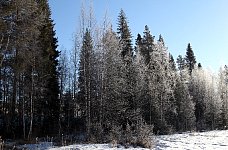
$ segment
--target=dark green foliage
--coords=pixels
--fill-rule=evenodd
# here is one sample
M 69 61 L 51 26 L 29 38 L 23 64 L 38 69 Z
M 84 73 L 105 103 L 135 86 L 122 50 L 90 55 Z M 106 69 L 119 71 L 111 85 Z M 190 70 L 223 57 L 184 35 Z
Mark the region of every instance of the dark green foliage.
M 123 58 L 125 58 L 126 55 L 131 57 L 133 56 L 132 39 L 131 39 L 132 37 L 131 32 L 130 32 L 126 16 L 123 10 L 121 9 L 120 13 L 118 17 L 118 26 L 117 31 L 120 41 L 120 43 L 122 47 L 122 51 L 121 53 Z
M 125 104 L 126 105 L 124 109 L 126 109 L 126 112 L 123 113 L 129 113 L 130 115 L 131 111 L 136 110 L 137 106 L 135 106 L 135 88 L 136 78 L 135 67 L 133 63 L 133 51 L 131 37 L 132 37 L 127 23 L 127 19 L 125 14 L 123 10 L 121 9 L 118 19 L 118 25 L 117 32 L 119 37 L 120 43 L 121 53 L 123 57 L 123 64 L 122 69 L 123 67 L 122 73 L 123 73 L 121 77 L 123 79 L 124 83 L 124 87 L 122 94 L 122 98 L 126 101 Z M 123 120 L 124 120 L 129 116 L 124 116 L 127 114 L 123 114 Z M 123 123 L 123 126 L 126 126 L 126 123 Z
M 135 45 L 140 47 L 141 49 L 142 43 L 142 38 L 140 34 L 138 34 L 137 37 L 135 44 Z
M 198 63 L 198 69 L 202 69 L 202 67 L 201 63 Z
M 184 58 L 180 55 L 179 55 L 176 62 L 179 70 L 181 71 L 186 67 L 186 63 Z
M 40 63 L 41 70 L 39 70 L 40 73 L 43 78 L 41 80 L 43 88 L 45 92 L 41 93 L 43 98 L 40 102 L 37 109 L 42 111 L 39 113 L 45 113 L 44 120 L 46 117 L 50 121 L 48 127 L 42 127 L 48 129 L 44 130 L 49 134 L 54 133 L 58 133 L 58 123 L 59 119 L 60 103 L 58 95 L 59 93 L 58 73 L 57 70 L 58 62 L 57 58 L 59 57 L 59 53 L 57 50 L 57 39 L 55 36 L 55 34 L 53 22 L 50 18 L 50 10 L 46 0 L 41 0 L 37 2 L 39 3 L 39 9 L 41 12 L 45 12 L 46 15 L 41 27 L 40 28 L 39 44 L 41 52 L 42 61 Z M 57 129 L 54 132 L 53 128 Z
M 172 55 L 172 54 L 169 53 L 169 62 L 170 68 L 174 71 L 176 71 L 176 64 Z
M 58 61 L 57 40 L 55 37 L 55 33 L 53 29 L 53 24 L 50 18 L 50 11 L 46 0 L 34 1 L 13 1 L 8 1 L 6 6 L 4 3 L 1 7 L 4 5 L 4 9 L 1 9 L 3 17 L 9 21 L 3 21 L 3 23 L 1 18 L 0 26 L 3 26 L 1 33 L 9 33 L 1 36 L 5 39 L 4 43 L 0 43 L 1 47 L 5 49 L 1 52 L 4 56 L 9 55 L 9 61 L 4 58 L 2 63 L 4 67 L 0 69 L 2 71 L 8 68 L 12 77 L 11 79 L 6 76 L 6 71 L 4 74 L 6 80 L 11 80 L 10 88 L 9 92 L 4 90 L 4 95 L 10 95 L 10 101 L 7 100 L 3 103 L 7 103 L 8 106 L 4 105 L 2 109 L 9 111 L 11 115 L 6 117 L 8 121 L 7 126 L 14 128 L 20 131 L 21 135 L 16 135 L 14 130 L 10 129 L 15 136 L 26 138 L 27 134 L 29 139 L 32 136 L 39 136 L 57 133 L 58 128 L 57 128 L 59 117 L 59 103 L 58 96 L 59 92 L 58 85 L 58 75 L 57 70 Z M 17 124 L 13 116 L 17 117 Z M 8 25 L 12 23 L 12 27 Z M 4 89 L 4 85 L 0 87 Z
M 147 25 L 146 24 L 143 37 L 142 42 L 142 47 L 141 45 L 140 52 L 141 54 L 144 58 L 146 66 L 148 64 L 151 58 L 151 56 L 150 52 L 151 54 L 154 50 L 154 37 L 152 37 L 152 36 Z
M 194 55 L 194 53 L 190 44 L 191 43 L 189 43 L 186 50 L 186 54 L 185 58 L 187 67 L 188 67 L 190 75 L 191 75 L 192 71 L 193 70 L 196 63 L 196 59 Z

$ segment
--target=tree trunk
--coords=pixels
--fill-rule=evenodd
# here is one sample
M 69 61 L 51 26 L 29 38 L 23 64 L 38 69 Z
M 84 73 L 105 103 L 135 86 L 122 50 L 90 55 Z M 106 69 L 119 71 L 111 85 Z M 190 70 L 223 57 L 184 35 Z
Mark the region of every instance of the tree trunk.
M 32 81 L 31 82 L 32 86 L 30 98 L 30 108 L 31 106 L 30 111 L 30 124 L 28 136 L 28 140 L 30 140 L 32 135 L 33 121 L 33 114 L 34 116 L 33 111 L 33 103 L 34 99 L 33 101 L 34 96 L 33 98 L 34 94 L 34 74 L 35 76 L 34 72 L 35 60 L 34 58 L 34 63 L 32 67 L 32 75 L 31 73 Z
M 91 122 L 91 70 L 90 61 L 89 59 L 88 70 L 88 117 L 87 115 L 88 119 L 88 127 L 87 131 L 90 138 L 90 134 Z

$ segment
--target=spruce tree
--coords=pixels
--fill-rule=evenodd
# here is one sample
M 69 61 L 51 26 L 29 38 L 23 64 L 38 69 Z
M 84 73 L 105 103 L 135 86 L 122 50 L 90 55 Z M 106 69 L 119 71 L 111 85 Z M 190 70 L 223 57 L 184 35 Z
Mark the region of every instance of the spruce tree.
M 176 130 L 179 131 L 183 132 L 184 131 L 190 131 L 194 129 L 195 127 L 195 119 L 194 108 L 194 104 L 188 90 L 188 86 L 185 81 L 185 77 L 183 77 L 189 74 L 187 73 L 186 75 L 182 74 L 182 76 L 179 76 L 176 81 L 176 85 L 174 93 L 175 95 L 175 104 L 177 108 L 176 109 L 177 116 L 175 120 L 176 122 Z
M 120 13 L 118 17 L 118 24 L 117 33 L 119 37 L 121 46 L 122 46 L 122 50 L 121 54 L 124 59 L 126 55 L 131 57 L 133 56 L 132 39 L 131 39 L 132 37 L 128 24 L 126 16 L 123 10 L 121 9 Z
M 132 38 L 130 30 L 128 26 L 127 19 L 125 14 L 123 10 L 121 9 L 118 19 L 118 22 L 117 35 L 119 39 L 119 46 L 121 50 L 121 55 L 123 63 L 122 67 L 121 65 L 122 71 L 121 78 L 123 81 L 123 88 L 121 93 L 122 107 L 123 108 L 121 114 L 120 118 L 121 120 L 121 126 L 124 132 L 125 133 L 127 126 L 127 125 L 134 126 L 139 118 L 139 111 L 136 111 L 138 107 L 137 105 L 136 98 L 136 92 L 135 94 L 136 88 L 136 74 L 134 60 L 134 55 L 132 45 Z
M 154 38 L 151 34 L 148 26 L 146 25 L 143 33 L 142 44 L 143 45 L 138 48 L 141 48 L 137 51 L 139 51 L 139 55 L 141 55 L 143 62 L 143 66 L 144 64 L 145 68 L 143 68 L 142 72 L 144 80 L 143 93 L 144 95 L 142 96 L 145 96 L 143 102 L 143 106 L 142 110 L 143 112 L 143 116 L 146 122 L 150 125 L 154 124 L 157 117 L 155 114 L 156 114 L 155 108 L 156 106 L 154 105 L 153 98 L 154 95 L 151 94 L 151 89 L 150 85 L 152 81 L 151 72 L 154 72 L 155 74 L 154 66 L 155 68 L 154 59 L 150 57 L 152 57 L 154 56 L 155 48 Z
M 57 133 L 59 127 L 59 123 L 60 101 L 58 96 L 59 92 L 58 73 L 57 69 L 58 63 L 59 52 L 57 49 L 58 45 L 57 44 L 57 39 L 55 36 L 54 25 L 52 20 L 51 19 L 51 15 L 50 8 L 49 8 L 47 0 L 38 0 L 39 7 L 39 11 L 45 14 L 44 19 L 44 20 L 41 27 L 40 28 L 39 45 L 41 52 L 42 62 L 40 62 L 40 71 L 42 76 L 40 84 L 40 88 L 45 92 L 39 93 L 42 95 L 41 99 L 42 100 L 37 103 L 38 107 L 38 111 L 39 115 L 43 114 L 47 114 L 40 121 L 40 122 L 43 126 L 42 127 L 43 131 L 42 129 L 43 134 Z
M 121 116 L 123 113 L 123 109 L 126 109 L 122 102 L 126 102 L 122 99 L 123 88 L 124 90 L 125 81 L 121 80 L 123 79 L 123 60 L 121 54 L 120 56 L 121 50 L 120 48 L 119 50 L 119 41 L 117 36 L 115 32 L 113 32 L 111 28 L 104 35 L 102 41 L 103 46 L 104 50 L 104 85 L 104 89 L 103 116 L 103 123 L 107 132 L 109 132 L 105 134 L 110 134 L 110 135 L 115 137 L 116 139 L 122 133 L 118 131 L 116 131 L 116 128 L 121 128 L 122 124 L 123 124 Z M 115 131 L 115 133 L 112 132 Z
M 141 49 L 140 50 L 141 55 L 143 56 L 145 60 L 145 61 L 146 66 L 149 62 L 151 58 L 151 54 L 154 50 L 155 47 L 154 42 L 154 38 L 151 34 L 148 26 L 146 25 L 144 30 L 143 35 L 142 43 L 143 45 Z
M 176 64 L 172 55 L 172 54 L 169 53 L 169 60 L 170 68 L 174 71 L 176 71 Z
M 174 101 L 175 101 L 173 92 L 174 91 L 175 81 L 175 73 L 170 67 L 168 53 L 168 49 L 165 45 L 165 43 L 164 38 L 160 35 L 159 34 L 159 38 L 156 44 L 156 51 L 154 52 L 154 56 L 153 58 L 157 67 L 156 66 L 157 71 L 157 75 L 155 79 L 157 78 L 157 82 L 156 84 L 158 91 L 159 95 L 158 100 L 159 106 L 158 104 L 159 112 L 159 120 L 160 126 L 158 123 L 160 130 L 164 133 L 168 133 L 170 129 L 170 127 L 174 126 L 175 112 L 176 107 L 177 106 L 173 105 Z
M 190 44 L 191 43 L 189 43 L 186 50 L 186 54 L 185 58 L 187 67 L 188 67 L 190 75 L 191 75 L 192 71 L 193 70 L 196 63 L 196 59 L 194 55 L 194 53 Z
M 183 55 L 180 55 L 177 57 L 177 61 L 176 61 L 178 69 L 180 72 L 185 69 L 186 65 L 185 60 L 182 56 Z
M 201 63 L 198 63 L 198 68 L 202 68 L 202 67 Z
M 95 68 L 94 66 L 95 58 L 93 50 L 93 43 L 90 31 L 87 28 L 83 38 L 83 42 L 80 55 L 79 70 L 79 80 L 78 78 L 79 86 L 79 102 L 83 112 L 82 116 L 84 117 L 85 121 L 86 130 L 88 141 L 91 136 L 91 127 L 93 119 L 96 117 L 95 110 L 96 109 L 92 109 L 93 105 L 97 104 L 96 103 L 95 101 L 96 95 L 96 82 L 94 76 Z

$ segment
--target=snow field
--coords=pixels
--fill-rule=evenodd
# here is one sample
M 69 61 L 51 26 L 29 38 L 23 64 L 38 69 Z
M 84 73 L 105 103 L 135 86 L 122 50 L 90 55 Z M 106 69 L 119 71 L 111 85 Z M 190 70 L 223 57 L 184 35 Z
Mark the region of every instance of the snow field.
M 204 149 L 207 150 L 228 150 L 228 130 L 223 130 L 225 131 L 215 131 L 203 132 L 199 133 L 197 132 L 181 134 L 168 135 L 160 136 L 157 137 L 157 144 L 155 149 L 158 150 L 166 150 L 164 149 L 175 150 L 200 150 Z
M 156 136 L 152 137 L 154 138 L 153 142 L 155 143 L 153 150 L 203 150 L 201 149 L 208 150 L 228 150 L 228 130 L 223 130 L 219 131 L 199 132 L 186 133 L 180 134 L 166 135 Z M 124 150 L 126 149 L 122 146 L 114 147 L 114 148 L 109 144 L 78 144 L 61 147 L 53 147 L 51 142 L 47 143 L 34 144 L 24 145 L 19 148 L 25 148 L 33 150 Z M 150 149 L 142 148 L 135 148 L 131 147 L 126 150 L 148 150 Z

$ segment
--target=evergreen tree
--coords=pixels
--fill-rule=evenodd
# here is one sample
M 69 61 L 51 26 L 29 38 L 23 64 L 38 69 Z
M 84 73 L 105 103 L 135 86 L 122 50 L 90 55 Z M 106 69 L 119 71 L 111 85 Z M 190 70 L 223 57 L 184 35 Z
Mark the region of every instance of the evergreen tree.
M 172 55 L 172 54 L 169 53 L 169 60 L 170 68 L 174 71 L 176 71 L 176 64 Z
M 191 75 L 192 71 L 193 70 L 196 63 L 196 59 L 194 55 L 194 53 L 190 44 L 191 43 L 189 43 L 186 50 L 186 54 L 185 58 L 187 67 L 188 67 L 190 75 Z
M 42 128 L 43 134 L 57 133 L 59 126 L 60 101 L 58 96 L 59 92 L 58 72 L 57 71 L 59 52 L 57 49 L 58 45 L 57 44 L 57 39 L 55 36 L 54 25 L 52 20 L 51 19 L 51 15 L 50 8 L 49 8 L 47 0 L 38 0 L 39 7 L 39 11 L 45 14 L 44 19 L 44 20 L 40 29 L 39 44 L 42 57 L 43 60 L 40 64 L 40 68 L 39 72 L 40 72 L 42 77 L 40 81 L 41 91 L 45 91 L 44 92 L 40 94 L 42 95 L 41 99 L 42 99 L 38 104 L 39 115 L 44 114 L 46 114 L 43 119 L 39 122 L 43 125 Z
M 155 44 L 154 39 L 149 30 L 148 26 L 145 26 L 144 34 L 142 39 L 138 34 L 136 41 L 136 51 L 137 69 L 141 83 L 138 83 L 139 87 L 142 86 L 140 91 L 141 99 L 140 99 L 142 107 L 143 117 L 147 123 L 154 126 L 154 132 L 160 131 L 163 133 L 167 133 L 170 128 L 168 126 L 173 126 L 173 121 L 175 106 L 170 104 L 174 103 L 173 102 L 174 98 L 173 94 L 173 90 L 175 74 L 172 70 L 170 65 L 166 47 L 165 46 L 164 40 L 160 34 L 159 39 Z
M 93 43 L 92 38 L 88 29 L 87 28 L 83 39 L 83 44 L 81 50 L 79 66 L 79 99 L 81 107 L 83 112 L 83 116 L 85 119 L 85 124 L 86 128 L 87 138 L 91 138 L 91 132 L 92 118 L 96 118 L 95 107 L 93 110 L 93 105 L 97 104 L 96 103 L 96 95 L 97 90 L 95 84 L 96 86 L 96 81 L 94 77 L 95 68 L 94 64 L 95 60 L 95 57 L 93 49 Z
M 143 34 L 144 32 L 143 36 L 142 43 L 143 44 L 141 49 L 140 50 L 141 55 L 143 56 L 145 60 L 145 61 L 146 66 L 149 62 L 151 58 L 151 53 L 154 51 L 155 47 L 154 42 L 154 38 L 151 34 L 149 30 L 149 28 L 146 24 Z
M 142 44 L 142 38 L 140 34 L 137 34 L 137 38 L 135 43 L 136 47 L 136 48 L 137 53 L 139 48 L 140 50 L 142 47 L 141 48 Z M 138 45 L 138 49 L 137 47 Z
M 127 19 L 125 14 L 122 8 L 118 17 L 118 22 L 117 35 L 119 39 L 119 47 L 121 51 L 121 53 L 123 64 L 121 68 L 122 72 L 121 78 L 123 81 L 123 86 L 121 94 L 122 106 L 122 110 L 120 118 L 121 118 L 121 126 L 123 131 L 125 136 L 127 125 L 134 126 L 137 124 L 137 120 L 141 119 L 139 117 L 140 113 L 139 113 L 137 104 L 136 99 L 136 80 L 137 76 L 135 68 L 132 44 L 131 35 L 130 30 L 127 23 Z
M 184 59 L 180 54 L 177 58 L 176 64 L 177 62 L 178 70 L 181 72 L 186 66 L 185 59 Z
M 11 89 L 9 95 L 10 103 L 9 107 L 5 109 L 9 111 L 10 115 L 6 115 L 9 120 L 6 124 L 14 129 L 11 129 L 7 127 L 6 133 L 8 129 L 12 130 L 9 132 L 13 132 L 15 128 L 19 130 L 18 134 L 25 136 L 28 133 L 28 138 L 32 134 L 34 115 L 34 103 L 37 102 L 38 98 L 37 94 L 38 90 L 34 88 L 38 82 L 36 75 L 38 63 L 40 60 L 40 53 L 38 44 L 38 40 L 40 33 L 39 29 L 43 21 L 43 14 L 38 13 L 38 5 L 35 1 L 22 0 L 18 1 L 8 1 L 4 6 L 10 9 L 3 9 L 4 13 L 3 13 L 5 21 L 4 22 L 7 28 L 2 28 L 6 31 L 2 32 L 7 34 L 3 36 L 6 41 L 3 40 L 5 51 L 7 48 L 9 58 L 3 59 L 4 69 L 8 67 L 7 72 L 12 76 L 6 80 L 11 81 L 7 84 Z M 29 133 L 26 130 L 25 124 L 29 124 Z M 25 118 L 26 114 L 29 118 L 29 122 L 26 122 Z M 7 55 L 4 51 L 2 55 Z M 16 113 L 16 109 L 20 111 Z M 33 23 L 33 26 L 29 25 Z M 20 130 L 22 127 L 24 130 Z M 8 84 L 11 82 L 13 84 Z M 21 119 L 14 119 L 19 118 Z
M 159 120 L 162 126 L 158 125 L 161 127 L 160 130 L 163 130 L 164 133 L 168 133 L 173 128 L 174 124 L 173 120 L 174 120 L 176 115 L 175 111 L 176 107 L 174 104 L 175 99 L 173 93 L 175 85 L 175 74 L 170 67 L 169 63 L 168 50 L 167 52 L 168 48 L 165 45 L 164 39 L 160 34 L 156 45 L 156 49 L 158 54 L 157 59 L 158 63 L 156 64 L 158 65 L 156 69 L 158 69 L 157 71 L 158 75 L 155 79 L 157 78 L 157 83 L 158 81 L 157 87 L 159 94 L 158 102 L 159 114 L 160 115 Z M 155 62 L 156 60 L 156 54 L 154 58 Z
M 203 67 L 202 66 L 201 63 L 198 63 L 198 67 L 199 69 Z
M 112 131 L 116 130 L 115 127 L 121 128 L 122 124 L 123 124 L 121 116 L 123 113 L 124 108 L 125 110 L 125 106 L 123 105 L 125 101 L 122 97 L 122 91 L 125 87 L 124 86 L 125 84 L 122 78 L 123 74 L 122 69 L 123 71 L 123 60 L 121 55 L 121 49 L 119 49 L 119 41 L 117 35 L 113 32 L 111 28 L 106 31 L 103 37 L 102 43 L 104 50 L 104 89 L 103 116 L 103 122 L 105 129 L 108 133 L 105 134 L 113 134 L 114 138 L 118 138 L 121 133 L 121 131 L 115 131 L 118 133 L 112 133 Z
M 57 127 L 59 118 L 58 81 L 57 67 L 58 63 L 57 59 L 58 55 L 57 46 L 57 39 L 54 37 L 55 33 L 53 30 L 53 24 L 50 18 L 50 11 L 46 0 L 39 0 L 35 1 L 24 0 L 1 1 L 1 18 L 6 19 L 0 23 L 3 28 L 1 28 L 1 41 L 0 45 L 1 49 L 4 49 L 3 54 L 3 59 L 2 63 L 4 67 L 0 69 L 4 70 L 8 67 L 7 72 L 12 76 L 6 80 L 13 84 L 7 84 L 10 88 L 9 96 L 10 100 L 9 107 L 3 109 L 9 111 L 7 126 L 18 130 L 17 134 L 23 135 L 24 139 L 28 135 L 29 140 L 33 136 L 39 136 L 44 134 L 57 133 L 53 130 L 59 128 Z M 5 59 L 5 51 L 6 49 L 9 57 Z M 13 132 L 15 131 L 9 128 L 5 132 L 9 129 Z M 4 83 L 3 87 L 8 83 Z
M 178 64 L 180 71 L 178 76 L 176 80 L 176 84 L 174 93 L 175 95 L 175 104 L 177 108 L 176 109 L 177 116 L 176 121 L 176 130 L 179 131 L 190 131 L 195 129 L 195 118 L 194 109 L 195 111 L 194 103 L 191 96 L 190 95 L 188 86 L 189 82 L 189 74 L 187 68 L 182 68 L 182 64 Z M 181 63 L 181 56 L 178 57 Z
M 118 17 L 118 25 L 117 32 L 119 37 L 122 50 L 121 54 L 124 59 L 126 55 L 131 57 L 133 56 L 132 39 L 131 39 L 132 37 L 128 24 L 126 16 L 123 10 L 121 9 L 120 13 Z
M 72 54 L 72 64 L 68 65 L 65 54 L 58 60 L 57 39 L 55 35 L 54 26 L 47 0 L 0 0 L 0 121 L 0 133 L 6 138 L 26 138 L 30 140 L 34 137 L 51 135 L 72 133 L 73 129 L 86 133 L 87 140 L 94 140 L 91 142 L 103 142 L 109 140 L 117 140 L 125 144 L 131 142 L 133 138 L 140 136 L 144 124 L 153 126 L 154 132 L 162 134 L 170 133 L 174 130 L 178 131 L 201 130 L 226 129 L 228 125 L 228 66 L 220 70 L 218 77 L 218 85 L 216 85 L 216 77 L 208 71 L 204 71 L 200 62 L 196 68 L 196 59 L 190 43 L 188 44 L 185 57 L 179 55 L 176 62 L 177 68 L 172 55 L 168 53 L 164 38 L 160 35 L 157 41 L 146 25 L 143 34 L 137 34 L 135 50 L 132 45 L 132 37 L 125 12 L 121 10 L 118 17 L 117 33 L 113 32 L 112 27 L 105 20 L 102 29 L 96 27 L 91 6 L 87 15 L 83 6 L 80 21 L 80 30 L 75 40 L 74 50 Z

